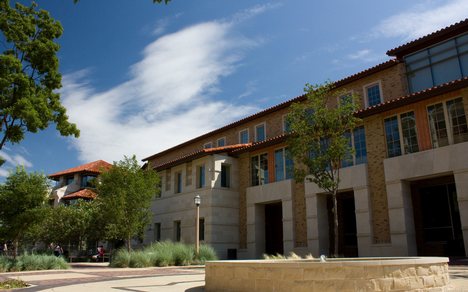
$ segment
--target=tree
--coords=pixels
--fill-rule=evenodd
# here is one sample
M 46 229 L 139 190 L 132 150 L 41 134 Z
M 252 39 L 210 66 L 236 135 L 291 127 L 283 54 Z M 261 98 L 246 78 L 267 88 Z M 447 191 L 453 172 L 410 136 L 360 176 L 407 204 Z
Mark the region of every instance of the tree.
M 109 170 L 101 174 L 97 189 L 98 195 L 96 199 L 99 204 L 99 212 L 101 217 L 105 238 L 111 240 L 126 240 L 127 250 L 131 250 L 131 239 L 138 236 L 142 236 L 145 228 L 149 221 L 151 212 L 150 207 L 152 199 L 158 191 L 159 179 L 157 173 L 150 169 L 144 171 L 138 164 L 135 156 L 130 158 L 126 157 L 121 161 L 114 162 L 114 166 Z
M 305 90 L 307 99 L 303 102 L 293 104 L 287 118 L 291 132 L 288 142 L 290 151 L 296 162 L 295 177 L 297 181 L 307 180 L 316 184 L 327 193 L 332 196 L 334 224 L 334 246 L 333 253 L 336 257 L 338 251 L 338 226 L 337 197 L 340 181 L 340 169 L 342 161 L 349 159 L 352 155 L 352 148 L 350 144 L 349 134 L 360 120 L 353 116 L 359 105 L 357 96 L 342 93 L 335 90 L 333 83 L 327 82 L 322 85 L 314 85 L 306 84 Z M 336 101 L 339 96 L 339 106 L 333 106 L 332 99 Z
M 47 212 L 44 212 L 42 224 L 35 231 L 33 237 L 47 243 L 52 243 L 50 242 L 65 244 L 78 243 L 78 249 L 81 250 L 81 243 L 89 239 L 97 239 L 96 229 L 94 225 L 98 213 L 96 208 L 97 204 L 93 201 L 78 200 L 76 203 L 68 206 L 60 204 L 59 206 L 52 208 L 48 208 Z
M 73 135 L 79 137 L 79 131 L 75 124 L 70 123 L 66 114 L 66 110 L 60 102 L 60 95 L 54 91 L 61 87 L 61 75 L 58 70 L 59 63 L 56 55 L 60 46 L 54 41 L 61 36 L 63 30 L 61 24 L 52 18 L 46 10 L 37 10 L 37 4 L 33 3 L 29 8 L 16 2 L 15 7 L 10 7 L 10 0 L 0 0 L 0 26 L 4 50 L 0 56 L 0 150 L 7 142 L 18 143 L 23 139 L 26 132 L 31 132 L 35 133 L 39 130 L 45 130 L 51 122 L 56 124 L 56 129 L 64 136 Z
M 15 255 L 17 255 L 18 247 L 19 243 L 30 228 L 41 222 L 43 212 L 43 208 L 47 199 L 48 189 L 49 187 L 45 175 L 37 173 L 32 173 L 28 174 L 23 167 L 17 167 L 15 171 L 10 173 L 4 184 L 0 186 L 0 233 L 3 238 L 11 240 L 15 243 Z

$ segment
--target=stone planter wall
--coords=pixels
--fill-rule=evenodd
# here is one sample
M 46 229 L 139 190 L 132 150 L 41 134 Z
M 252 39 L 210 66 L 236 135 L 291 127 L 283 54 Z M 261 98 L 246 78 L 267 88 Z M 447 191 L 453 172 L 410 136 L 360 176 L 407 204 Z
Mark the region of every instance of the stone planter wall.
M 347 259 L 343 260 L 333 259 L 322 262 L 315 260 L 264 260 L 242 261 L 219 261 L 206 263 L 206 282 L 205 291 L 285 291 L 289 292 L 334 291 L 446 291 L 449 280 L 447 258 L 369 258 Z

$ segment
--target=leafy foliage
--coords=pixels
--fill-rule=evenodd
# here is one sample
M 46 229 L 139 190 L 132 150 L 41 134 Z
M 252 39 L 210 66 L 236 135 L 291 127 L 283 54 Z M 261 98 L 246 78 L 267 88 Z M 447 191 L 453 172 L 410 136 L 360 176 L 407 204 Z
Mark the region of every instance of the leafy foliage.
M 29 8 L 18 3 L 12 8 L 9 0 L 0 0 L 0 28 L 5 49 L 0 56 L 0 131 L 1 135 L 0 142 L 0 150 L 6 142 L 19 143 L 24 137 L 26 131 L 34 133 L 47 128 L 50 122 L 55 123 L 58 131 L 64 136 L 73 135 L 79 137 L 79 131 L 75 124 L 69 123 L 66 110 L 60 102 L 60 96 L 55 90 L 61 87 L 61 75 L 58 70 L 59 63 L 56 55 L 60 46 L 54 41 L 60 37 L 63 31 L 61 24 L 52 18 L 46 10 L 37 10 L 37 4 L 33 3 Z
M 116 162 L 110 170 L 101 174 L 97 190 L 99 195 L 96 200 L 99 205 L 99 210 L 105 238 L 111 240 L 126 240 L 128 250 L 130 250 L 131 239 L 135 237 L 143 237 L 144 227 L 148 224 L 151 214 L 150 207 L 151 201 L 155 194 L 158 190 L 159 180 L 157 173 L 152 170 L 143 170 L 138 164 L 135 156 L 129 158 L 125 156 L 123 161 Z
M 14 259 L 3 256 L 0 256 L 0 272 L 17 271 L 26 271 L 60 269 L 68 269 L 69 267 L 64 258 L 51 255 L 25 254 L 24 254 Z
M 0 289 L 7 289 L 24 288 L 30 286 L 25 282 L 19 279 L 7 279 L 9 280 L 1 281 L 0 284 Z
M 0 238 L 14 240 L 16 249 L 15 254 L 16 254 L 18 244 L 27 232 L 37 224 L 41 223 L 44 212 L 44 205 L 47 199 L 48 187 L 47 179 L 43 174 L 35 173 L 28 174 L 23 167 L 17 167 L 15 171 L 8 176 L 4 184 L 0 186 Z
M 360 121 L 354 114 L 359 105 L 359 99 L 355 96 L 336 91 L 332 83 L 327 82 L 322 85 L 314 85 L 306 84 L 305 90 L 307 98 L 305 102 L 293 104 L 287 118 L 292 133 L 288 141 L 290 152 L 297 161 L 296 165 L 300 165 L 295 170 L 295 177 L 298 182 L 306 179 L 316 184 L 322 189 L 333 197 L 334 206 L 335 254 L 338 248 L 338 224 L 336 195 L 338 191 L 340 180 L 340 169 L 342 161 L 349 158 L 353 150 L 345 134 L 353 130 Z M 336 106 L 336 99 L 340 104 Z

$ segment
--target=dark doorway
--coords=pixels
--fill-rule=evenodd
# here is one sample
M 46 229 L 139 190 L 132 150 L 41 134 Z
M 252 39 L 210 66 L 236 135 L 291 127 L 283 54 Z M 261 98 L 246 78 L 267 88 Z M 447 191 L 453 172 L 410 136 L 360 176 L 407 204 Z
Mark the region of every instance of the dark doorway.
M 283 243 L 283 237 L 282 206 L 282 202 L 265 205 L 265 253 L 271 255 L 280 254 L 284 254 Z
M 337 194 L 338 216 L 338 255 L 341 257 L 358 257 L 357 233 L 356 222 L 354 196 L 354 192 L 346 192 Z M 333 209 L 333 202 L 331 196 L 327 196 L 328 219 L 329 225 L 329 232 L 330 254 L 334 255 L 334 221 L 332 209 Z
M 416 182 L 412 184 L 412 196 L 415 230 L 418 254 L 421 256 L 465 256 L 465 251 L 456 191 L 453 176 Z

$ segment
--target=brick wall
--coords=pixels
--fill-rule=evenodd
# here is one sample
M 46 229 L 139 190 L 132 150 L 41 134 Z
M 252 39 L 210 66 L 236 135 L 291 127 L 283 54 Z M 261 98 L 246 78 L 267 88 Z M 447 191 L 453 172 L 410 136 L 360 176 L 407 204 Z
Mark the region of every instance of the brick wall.
M 307 221 L 306 210 L 305 191 L 305 187 L 304 183 L 294 183 L 293 199 L 293 205 L 294 235 L 294 243 L 295 247 L 307 247 Z
M 250 183 L 249 184 L 250 178 L 249 180 L 250 168 L 249 169 L 250 162 L 250 158 L 249 154 L 245 153 L 240 156 L 238 161 L 239 169 L 239 248 L 243 249 L 247 248 L 247 211 L 246 190 Z

